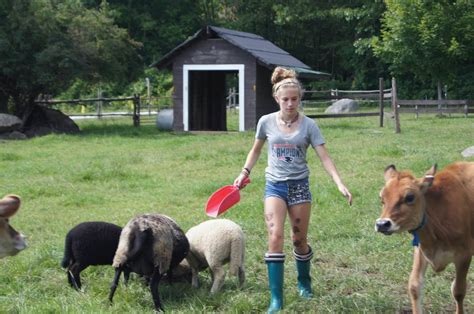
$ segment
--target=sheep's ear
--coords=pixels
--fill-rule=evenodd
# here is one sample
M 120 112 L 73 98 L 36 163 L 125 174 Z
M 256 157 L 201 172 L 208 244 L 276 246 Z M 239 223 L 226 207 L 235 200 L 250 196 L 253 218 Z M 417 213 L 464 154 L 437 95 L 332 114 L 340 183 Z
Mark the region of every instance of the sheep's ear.
M 19 208 L 21 203 L 21 201 L 19 197 L 15 195 L 8 195 L 6 196 L 0 200 L 0 217 L 7 218 L 13 216 Z
M 433 164 L 431 168 L 426 172 L 424 177 L 421 181 L 420 184 L 420 188 L 423 193 L 427 191 L 428 188 L 432 186 L 437 169 L 437 164 Z
M 397 174 L 397 171 L 395 165 L 391 164 L 393 165 L 390 165 L 385 168 L 384 175 L 385 182 L 389 181 L 392 178 Z

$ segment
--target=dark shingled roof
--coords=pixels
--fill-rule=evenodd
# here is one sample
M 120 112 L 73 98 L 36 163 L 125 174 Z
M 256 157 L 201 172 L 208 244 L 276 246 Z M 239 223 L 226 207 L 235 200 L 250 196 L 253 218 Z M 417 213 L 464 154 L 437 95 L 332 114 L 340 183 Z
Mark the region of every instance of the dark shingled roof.
M 164 68 L 168 66 L 175 55 L 184 49 L 193 42 L 201 38 L 209 37 L 214 38 L 218 37 L 223 39 L 249 53 L 262 65 L 272 70 L 277 66 L 293 68 L 298 74 L 300 78 L 316 78 L 318 79 L 330 77 L 330 74 L 313 70 L 308 66 L 271 42 L 256 34 L 238 31 L 212 26 L 207 26 L 197 32 L 191 37 L 176 47 L 164 56 L 158 61 L 149 66 L 153 67 Z

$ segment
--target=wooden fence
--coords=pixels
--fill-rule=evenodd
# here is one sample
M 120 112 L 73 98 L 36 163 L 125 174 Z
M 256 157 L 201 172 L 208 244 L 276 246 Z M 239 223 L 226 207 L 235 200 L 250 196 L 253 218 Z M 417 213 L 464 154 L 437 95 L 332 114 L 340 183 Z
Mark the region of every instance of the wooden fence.
M 390 89 L 384 89 L 384 82 L 383 78 L 379 78 L 379 90 L 339 90 L 335 89 L 324 91 L 305 91 L 302 104 L 304 110 L 307 103 L 326 103 L 344 98 L 348 98 L 366 102 L 374 102 L 378 103 L 378 110 L 371 112 L 332 113 L 310 114 L 305 115 L 311 118 L 333 118 L 352 117 L 379 116 L 379 124 L 382 128 L 384 124 L 384 103 L 390 101 L 393 115 L 395 122 L 395 129 L 396 133 L 401 133 L 400 120 L 400 113 L 415 113 L 417 118 L 420 113 L 434 113 L 441 114 L 462 113 L 467 117 L 469 113 L 474 113 L 474 100 L 449 100 L 445 99 L 437 100 L 410 100 L 398 99 L 396 81 L 393 77 Z M 134 96 L 117 98 L 105 98 L 101 97 L 88 99 L 56 100 L 48 99 L 37 99 L 35 103 L 48 106 L 62 104 L 68 104 L 75 105 L 92 103 L 96 105 L 96 114 L 70 114 L 70 116 L 96 116 L 99 118 L 107 116 L 132 116 L 134 127 L 140 126 L 141 117 L 141 98 L 139 94 Z M 117 102 L 128 102 L 133 101 L 133 111 L 120 113 L 114 112 L 103 112 L 102 107 L 104 103 Z M 232 103 L 231 100 L 238 94 L 234 91 L 228 96 L 229 104 L 235 105 L 235 98 Z M 151 98 L 147 96 L 147 106 L 150 117 L 151 104 Z M 155 97 L 170 102 L 173 97 Z
M 334 113 L 306 114 L 309 118 L 329 118 L 352 117 L 375 116 L 379 116 L 379 123 L 380 127 L 383 127 L 384 119 L 384 102 L 385 100 L 389 101 L 392 96 L 392 89 L 384 89 L 384 82 L 383 78 L 379 78 L 379 90 L 340 90 L 334 89 L 326 91 L 305 91 L 303 99 L 303 108 L 305 107 L 305 103 L 325 103 L 345 98 L 360 100 L 368 102 L 378 102 L 378 110 L 371 112 Z
M 458 113 L 464 114 L 466 118 L 469 113 L 474 113 L 474 109 L 470 108 L 474 106 L 474 100 L 452 100 L 448 99 L 428 100 L 412 100 L 398 99 L 397 94 L 396 80 L 392 77 L 392 109 L 394 113 L 395 123 L 395 133 L 401 133 L 400 118 L 400 113 L 415 113 L 417 119 L 420 113 L 435 113 L 441 115 L 445 114 Z
M 135 96 L 116 98 L 102 98 L 104 97 L 85 99 L 59 100 L 47 99 L 39 99 L 35 101 L 35 103 L 48 106 L 63 104 L 77 105 L 82 104 L 91 104 L 91 103 L 96 105 L 96 114 L 70 114 L 71 117 L 78 116 L 96 116 L 100 118 L 108 116 L 132 116 L 133 121 L 133 125 L 136 127 L 140 126 L 140 118 L 141 104 L 140 95 L 133 95 Z M 116 102 L 124 102 L 133 101 L 133 110 L 131 113 L 127 112 L 120 113 L 114 112 L 102 112 L 103 104 L 111 101 Z

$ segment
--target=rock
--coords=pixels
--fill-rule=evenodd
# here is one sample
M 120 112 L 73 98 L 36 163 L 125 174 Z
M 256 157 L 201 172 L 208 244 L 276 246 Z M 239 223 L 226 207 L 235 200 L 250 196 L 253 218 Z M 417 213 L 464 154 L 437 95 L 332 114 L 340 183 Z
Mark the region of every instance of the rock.
M 28 137 L 47 135 L 51 133 L 61 133 L 74 134 L 80 132 L 80 130 L 76 123 L 69 117 L 58 110 L 57 110 L 35 105 L 32 109 L 28 117 L 25 121 L 22 130 Z
M 465 158 L 474 156 L 474 146 L 472 146 L 467 148 L 461 153 L 464 158 L 465 156 Z
M 18 140 L 27 139 L 27 136 L 25 134 L 18 131 L 14 131 L 9 134 L 8 138 L 14 140 Z
M 19 129 L 21 125 L 22 121 L 17 117 L 13 115 L 0 113 L 0 133 L 8 133 Z
M 355 100 L 343 98 L 335 102 L 325 110 L 325 113 L 342 113 L 353 112 L 357 111 L 359 107 L 357 102 Z
M 20 140 L 27 139 L 27 136 L 24 134 L 18 131 L 11 131 L 13 132 L 5 133 L 0 133 L 0 139 L 5 140 Z

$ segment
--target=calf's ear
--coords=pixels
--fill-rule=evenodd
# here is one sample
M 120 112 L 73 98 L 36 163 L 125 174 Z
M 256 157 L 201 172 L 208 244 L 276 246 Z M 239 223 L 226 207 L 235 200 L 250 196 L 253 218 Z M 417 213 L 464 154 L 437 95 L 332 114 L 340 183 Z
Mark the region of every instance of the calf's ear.
M 391 164 L 393 165 L 390 165 L 385 168 L 384 175 L 385 182 L 386 182 L 392 178 L 397 174 L 397 171 L 395 165 Z
M 420 188 L 423 193 L 433 184 L 435 173 L 436 175 L 437 165 L 438 164 L 433 164 L 431 168 L 426 172 L 424 177 L 421 181 Z
M 21 202 L 19 197 L 15 195 L 8 195 L 1 199 L 0 200 L 0 217 L 7 218 L 13 216 L 19 208 Z

